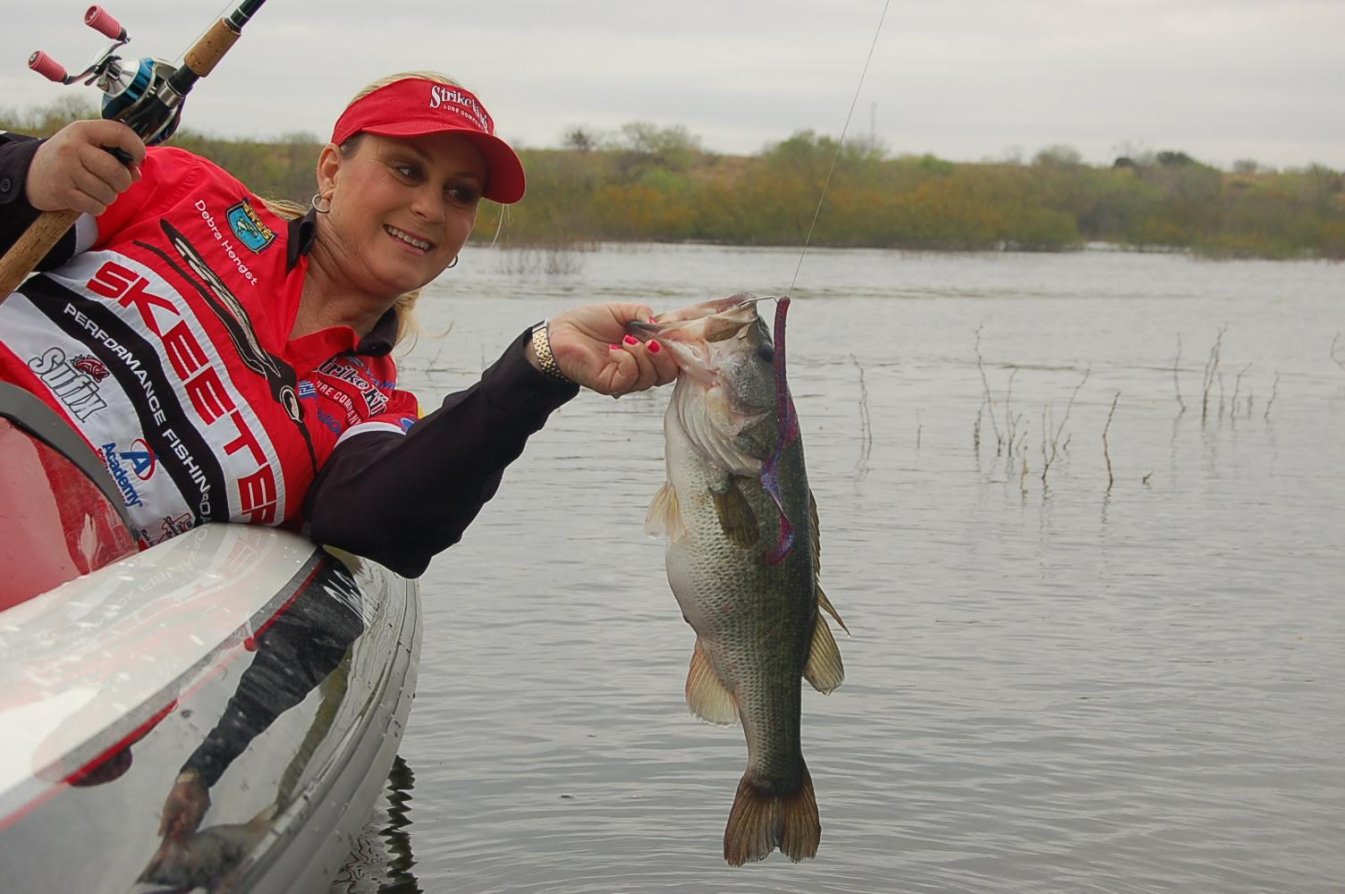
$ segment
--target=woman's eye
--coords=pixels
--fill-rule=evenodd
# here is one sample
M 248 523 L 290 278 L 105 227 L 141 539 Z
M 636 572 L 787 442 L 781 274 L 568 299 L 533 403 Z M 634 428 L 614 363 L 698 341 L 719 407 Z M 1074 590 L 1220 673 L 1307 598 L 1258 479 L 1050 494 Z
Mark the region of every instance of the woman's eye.
M 406 163 L 394 163 L 392 167 L 394 171 L 404 178 L 410 180 L 417 180 L 420 176 L 420 170 L 418 166 Z
M 458 204 L 467 205 L 475 204 L 479 200 L 480 196 L 479 190 L 475 186 L 461 185 L 456 185 L 448 188 L 446 192 L 450 199 Z

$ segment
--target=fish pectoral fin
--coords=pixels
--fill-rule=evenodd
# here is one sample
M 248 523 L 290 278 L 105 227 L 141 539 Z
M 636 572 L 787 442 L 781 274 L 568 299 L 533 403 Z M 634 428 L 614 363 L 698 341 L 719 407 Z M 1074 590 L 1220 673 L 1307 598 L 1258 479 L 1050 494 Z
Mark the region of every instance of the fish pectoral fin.
M 685 686 L 687 704 L 693 714 L 711 723 L 730 726 L 739 720 L 737 701 L 715 671 L 698 637 L 695 645 Z
M 645 532 L 651 536 L 666 534 L 670 540 L 678 540 L 686 533 L 681 517 L 680 507 L 676 492 L 670 482 L 665 482 L 653 498 L 647 512 L 644 528 Z
M 738 479 L 730 478 L 727 487 L 722 493 L 712 489 L 711 493 L 721 529 L 730 543 L 744 549 L 753 547 L 758 542 L 759 536 L 758 520 L 752 508 L 738 486 Z
M 804 678 L 818 691 L 826 694 L 840 686 L 844 679 L 844 669 L 838 646 L 824 616 L 819 612 L 816 616 L 809 657 L 803 672 Z
M 843 620 L 824 592 L 819 584 L 817 586 L 818 604 L 821 609 L 831 615 L 848 635 L 850 634 L 848 627 Z

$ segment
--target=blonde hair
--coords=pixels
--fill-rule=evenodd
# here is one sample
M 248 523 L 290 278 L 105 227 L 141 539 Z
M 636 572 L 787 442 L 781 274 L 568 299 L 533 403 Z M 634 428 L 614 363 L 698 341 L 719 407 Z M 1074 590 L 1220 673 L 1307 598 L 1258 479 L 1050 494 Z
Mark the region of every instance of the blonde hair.
M 457 81 L 439 72 L 425 70 L 401 72 L 385 76 L 365 85 L 348 101 L 343 112 L 355 103 L 374 92 L 398 81 L 410 79 L 424 79 L 450 86 L 464 86 Z M 394 302 L 398 323 L 395 344 L 400 345 L 409 337 L 420 331 L 414 310 L 422 289 L 416 289 L 400 295 Z M 263 198 L 264 205 L 272 212 L 286 219 L 299 219 L 309 211 L 305 206 L 285 199 Z M 354 134 L 337 149 L 346 157 L 355 152 L 361 134 Z

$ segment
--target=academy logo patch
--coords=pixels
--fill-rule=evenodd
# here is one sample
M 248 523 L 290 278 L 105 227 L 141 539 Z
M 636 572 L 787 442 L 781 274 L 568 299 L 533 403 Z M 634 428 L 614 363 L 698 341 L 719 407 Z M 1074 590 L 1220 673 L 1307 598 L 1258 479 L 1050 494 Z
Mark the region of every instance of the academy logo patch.
M 275 232 L 263 222 L 249 203 L 242 202 L 228 209 L 226 215 L 231 231 L 245 246 L 255 252 L 260 252 L 275 240 Z
M 142 482 L 153 476 L 157 463 L 153 452 L 148 443 L 143 439 L 137 438 L 132 442 L 131 449 L 119 452 L 119 458 L 131 464 L 134 473 Z

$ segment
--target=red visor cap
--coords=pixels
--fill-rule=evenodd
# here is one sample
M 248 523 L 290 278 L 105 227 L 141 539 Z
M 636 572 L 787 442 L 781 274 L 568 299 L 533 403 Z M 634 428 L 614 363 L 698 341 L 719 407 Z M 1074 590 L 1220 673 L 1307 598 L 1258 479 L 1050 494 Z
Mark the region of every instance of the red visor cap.
M 364 132 L 393 137 L 412 137 L 438 133 L 459 133 L 473 142 L 482 153 L 487 169 L 483 197 L 505 204 L 517 202 L 525 193 L 525 177 L 522 163 L 512 148 L 494 134 L 493 120 L 476 96 L 464 88 L 422 78 L 409 78 L 399 80 L 376 90 L 352 103 L 336 122 L 331 139 L 332 143 L 339 145 L 358 133 Z

